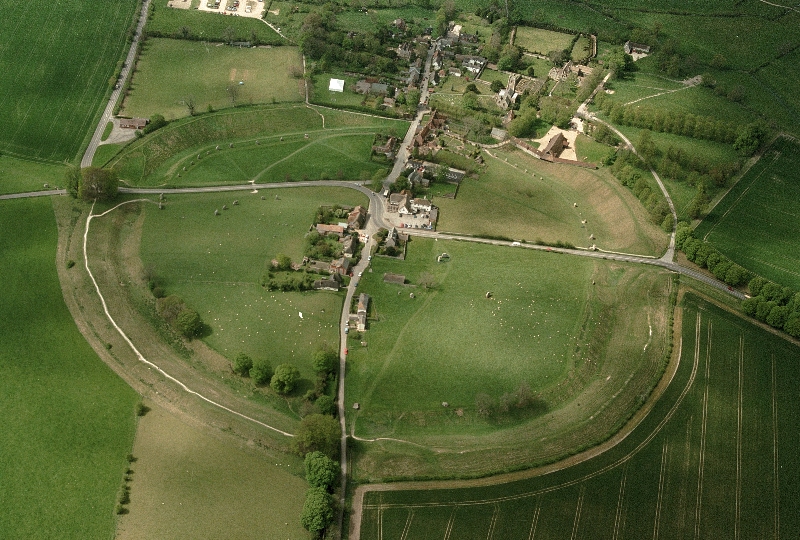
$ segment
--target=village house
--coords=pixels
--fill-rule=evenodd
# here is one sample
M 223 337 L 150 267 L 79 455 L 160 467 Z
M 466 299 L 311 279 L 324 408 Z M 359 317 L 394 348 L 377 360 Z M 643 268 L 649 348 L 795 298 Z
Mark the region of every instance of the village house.
M 338 291 L 340 287 L 342 279 L 339 274 L 333 274 L 328 278 L 313 281 L 313 288 L 316 290 L 327 290 Z
M 430 212 L 432 208 L 432 202 L 426 198 L 416 198 L 412 199 L 410 207 L 414 213 L 421 212 Z
M 353 229 L 357 229 L 362 228 L 365 222 L 367 212 L 362 206 L 358 205 L 349 213 L 347 222 L 348 228 Z
M 357 240 L 352 236 L 346 236 L 343 240 L 343 256 L 349 258 L 353 258 L 354 254 L 357 247 Z
M 331 261 L 330 268 L 331 273 L 336 273 L 341 275 L 345 275 L 349 273 L 350 267 L 350 260 L 345 257 Z
M 396 227 L 392 227 L 387 236 L 385 242 L 385 248 L 394 247 L 399 247 L 401 243 L 407 242 L 408 236 L 409 235 L 401 234 L 397 231 Z

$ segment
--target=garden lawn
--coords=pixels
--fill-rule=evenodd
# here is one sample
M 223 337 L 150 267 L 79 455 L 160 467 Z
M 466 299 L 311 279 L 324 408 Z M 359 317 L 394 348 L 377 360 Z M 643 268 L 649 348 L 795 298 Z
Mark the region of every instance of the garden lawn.
M 800 248 L 796 240 L 796 234 L 800 209 L 800 144 L 782 138 L 777 140 L 726 195 L 697 227 L 696 235 L 710 243 L 731 259 L 750 271 L 796 290 L 800 289 Z
M 163 114 L 168 120 L 190 115 L 188 103 L 194 102 L 196 112 L 204 112 L 210 107 L 219 109 L 233 106 L 231 91 L 236 92 L 236 103 L 243 104 L 303 101 L 302 79 L 293 77 L 292 70 L 302 75 L 302 60 L 297 47 L 251 48 L 236 48 L 203 42 L 171 39 L 151 39 L 146 42 L 132 80 L 132 88 L 125 100 L 120 114 L 132 117 L 150 117 L 155 114 Z
M 552 51 L 558 51 L 567 50 L 572 48 L 572 41 L 574 36 L 559 32 L 532 27 L 518 26 L 514 44 L 528 52 L 546 55 Z
M 523 538 L 532 533 L 545 538 L 650 538 L 656 530 L 659 538 L 720 538 L 729 536 L 794 538 L 800 535 L 800 460 L 795 450 L 798 443 L 795 381 L 800 374 L 800 354 L 797 347 L 697 297 L 687 295 L 683 315 L 681 358 L 674 379 L 650 412 L 628 437 L 607 451 L 582 463 L 528 479 L 469 489 L 410 490 L 366 493 L 361 539 L 370 540 L 385 537 L 404 517 L 408 519 L 407 538 L 423 538 L 426 532 L 454 529 L 469 525 L 469 531 L 458 538 L 483 538 L 479 532 L 490 527 L 501 538 Z
M 139 397 L 100 360 L 79 332 L 65 305 L 54 265 L 57 239 L 56 225 L 50 199 L 3 201 L 0 205 L 0 271 L 7 286 L 0 309 L 3 337 L 0 341 L 0 404 L 4 412 L 0 434 L 0 498 L 3 508 L 0 514 L 0 529 L 3 537 L 34 539 L 63 538 L 68 539 L 111 538 L 115 527 L 114 507 L 133 440 L 135 422 L 134 407 Z
M 132 467 L 130 514 L 121 517 L 116 536 L 116 540 L 206 538 L 283 540 L 287 538 L 304 538 L 307 534 L 299 523 L 307 484 L 302 478 L 302 463 L 296 457 L 254 449 L 232 438 L 223 438 L 186 424 L 159 407 L 154 407 L 139 422 L 133 452 L 137 460 Z
M 643 268 L 626 268 L 605 262 L 525 249 L 413 238 L 405 262 L 374 255 L 371 269 L 359 281 L 359 290 L 372 296 L 368 328 L 363 335 L 350 331 L 346 403 L 359 402 L 358 412 L 347 408 L 349 429 L 361 438 L 390 437 L 446 450 L 441 456 L 404 444 L 363 443 L 356 452 L 354 475 L 359 478 L 486 474 L 548 461 L 608 437 L 638 405 L 636 400 L 656 382 L 665 349 L 666 298 L 669 281 L 664 273 Z M 529 385 L 535 398 L 529 405 L 493 413 L 487 421 L 478 410 L 479 394 L 487 394 L 495 404 L 505 395 L 511 396 L 524 384 Z M 408 286 L 384 283 L 382 277 L 387 272 L 405 275 Z M 438 254 L 449 253 L 451 261 L 437 263 Z M 433 288 L 425 288 L 425 282 L 435 281 Z M 469 451 L 455 455 L 453 448 Z
M 126 32 L 133 23 L 137 1 L 125 0 L 99 5 L 84 1 L 69 2 L 56 8 L 47 0 L 31 0 L 14 6 L 5 3 L 4 15 L 0 21 L 0 123 L 4 127 L 0 140 L 0 151 L 4 154 L 14 154 L 57 162 L 76 159 L 84 143 L 94 130 L 101 107 L 115 81 L 115 66 L 127 51 Z
M 292 292 L 271 292 L 260 286 L 270 260 L 283 253 L 299 263 L 303 255 L 304 236 L 311 224 L 316 209 L 323 204 L 366 205 L 366 198 L 356 191 L 340 188 L 297 188 L 263 191 L 264 201 L 259 194 L 213 194 L 168 196 L 166 211 L 159 211 L 154 205 L 145 205 L 146 215 L 141 251 L 143 264 L 152 266 L 167 294 L 177 294 L 202 316 L 211 331 L 204 339 L 211 347 L 230 359 L 240 352 L 269 361 L 273 368 L 284 362 L 294 363 L 305 380 L 314 380 L 310 356 L 322 344 L 338 347 L 338 331 L 343 295 L 326 291 Z M 220 209 L 221 216 L 213 216 L 214 209 Z M 232 206 L 234 197 L 240 201 L 240 205 Z M 221 210 L 223 203 L 230 209 Z
M 486 157 L 488 166 L 477 180 L 467 178 L 462 182 L 456 200 L 437 199 L 441 217 L 437 229 L 441 231 L 505 237 L 520 240 L 554 243 L 559 241 L 585 247 L 595 244 L 602 249 L 658 256 L 666 246 L 666 236 L 650 222 L 645 210 L 632 194 L 604 169 L 594 170 L 548 163 L 532 158 L 520 151 L 492 150 L 493 157 Z

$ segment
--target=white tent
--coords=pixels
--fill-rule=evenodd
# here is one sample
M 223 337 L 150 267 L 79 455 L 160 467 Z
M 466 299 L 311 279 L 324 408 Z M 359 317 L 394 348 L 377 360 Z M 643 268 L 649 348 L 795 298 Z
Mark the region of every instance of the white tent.
M 335 79 L 331 78 L 329 86 L 329 91 L 343 92 L 344 88 L 345 81 L 340 79 Z

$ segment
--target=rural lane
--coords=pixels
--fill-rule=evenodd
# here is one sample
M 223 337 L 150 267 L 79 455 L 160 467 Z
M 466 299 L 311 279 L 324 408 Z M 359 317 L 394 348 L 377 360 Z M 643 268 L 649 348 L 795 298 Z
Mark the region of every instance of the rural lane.
M 81 167 L 88 167 L 92 165 L 94 155 L 100 143 L 104 131 L 107 124 L 112 118 L 114 108 L 124 88 L 124 83 L 127 79 L 134 62 L 141 34 L 146 21 L 150 0 L 144 0 L 137 25 L 128 54 L 118 80 L 121 84 L 117 84 L 111 95 L 95 131 L 81 161 Z

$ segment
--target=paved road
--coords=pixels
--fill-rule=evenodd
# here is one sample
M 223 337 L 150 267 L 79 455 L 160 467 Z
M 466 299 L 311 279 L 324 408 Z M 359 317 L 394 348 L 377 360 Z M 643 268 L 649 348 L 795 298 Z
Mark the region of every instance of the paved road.
M 93 158 L 99 144 L 106 125 L 112 118 L 114 107 L 118 100 L 120 95 L 123 90 L 124 85 L 120 83 L 119 87 L 113 90 L 102 116 L 86 151 L 81 161 L 81 167 L 88 167 L 92 165 Z M 133 65 L 142 30 L 147 19 L 147 15 L 150 0 L 145 0 L 143 3 L 137 26 L 124 66 L 121 71 L 119 80 L 123 81 L 127 80 L 128 74 Z

